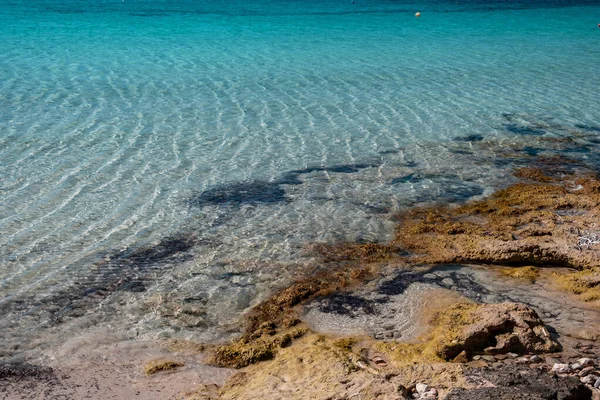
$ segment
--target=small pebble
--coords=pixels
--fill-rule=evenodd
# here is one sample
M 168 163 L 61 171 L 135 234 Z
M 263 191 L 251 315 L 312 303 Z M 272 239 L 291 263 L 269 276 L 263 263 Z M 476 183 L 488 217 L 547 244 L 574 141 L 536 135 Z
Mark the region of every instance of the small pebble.
M 542 357 L 538 355 L 534 355 L 530 358 L 530 362 L 534 363 L 538 363 L 543 361 Z
M 476 355 L 472 357 L 473 362 L 474 361 L 477 361 L 481 359 L 481 356 L 480 355 Z
M 590 358 L 582 358 L 578 360 L 577 359 L 577 363 L 584 367 L 594 366 L 595 364 L 594 360 Z
M 584 377 L 588 375 L 594 371 L 594 367 L 590 366 L 590 367 L 583 368 L 579 373 L 578 375 L 581 377 Z
M 517 359 L 517 363 L 521 363 L 526 364 L 524 363 L 529 363 L 529 358 L 523 357 Z
M 580 382 L 585 384 L 592 385 L 593 385 L 596 380 L 597 379 L 593 376 L 590 375 L 583 377 L 580 378 Z
M 566 374 L 570 372 L 571 372 L 571 367 L 567 364 L 555 363 L 552 369 L 553 372 L 556 372 L 560 374 Z
M 429 388 L 428 385 L 427 385 L 423 383 L 417 383 L 415 388 L 416 388 L 417 393 L 422 394 L 428 391 Z
M 448 286 L 453 286 L 455 284 L 453 280 L 449 278 L 444 278 L 441 282 L 443 285 Z
M 510 353 L 510 352 L 506 354 L 509 358 L 514 359 L 518 357 L 518 354 L 514 353 Z
M 499 354 L 494 357 L 498 360 L 505 360 L 508 356 L 504 354 Z
M 594 388 L 598 389 L 599 387 L 600 389 L 600 378 L 598 378 L 594 384 Z
M 572 370 L 573 370 L 577 371 L 582 369 L 582 365 L 578 363 L 575 363 L 571 365 Z
M 491 362 L 495 362 L 496 360 L 497 359 L 493 356 L 489 355 L 483 355 L 481 358 L 487 361 Z

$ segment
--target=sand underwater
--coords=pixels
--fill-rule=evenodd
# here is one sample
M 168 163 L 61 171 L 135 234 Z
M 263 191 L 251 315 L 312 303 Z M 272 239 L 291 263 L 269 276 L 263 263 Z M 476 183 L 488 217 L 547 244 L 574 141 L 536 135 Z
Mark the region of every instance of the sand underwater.
M 23 4 L 11 1 L 0 12 L 0 146 L 2 177 L 0 184 L 0 399 L 256 399 L 600 399 L 600 98 L 598 7 L 594 2 L 422 2 L 230 2 L 105 2 L 91 5 L 41 0 Z
M 80 398 L 90 396 L 205 399 L 228 398 L 379 398 L 383 399 L 426 398 L 466 399 L 470 398 L 585 399 L 598 398 L 600 318 L 600 190 L 595 132 L 573 131 L 561 138 L 537 138 L 538 145 L 545 144 L 543 154 L 531 154 L 521 146 L 505 145 L 491 140 L 455 141 L 449 145 L 456 151 L 469 153 L 481 163 L 511 162 L 515 182 L 491 194 L 464 202 L 423 202 L 389 216 L 395 225 L 394 239 L 383 243 L 350 242 L 333 244 L 315 242 L 306 247 L 318 261 L 290 285 L 274 291 L 244 315 L 242 333 L 229 343 L 210 343 L 179 339 L 112 341 L 110 331 L 81 336 L 57 347 L 45 366 L 18 360 L 2 364 L 2 394 L 7 398 Z M 194 317 L 193 311 L 184 303 L 169 312 Z M 586 160 L 571 157 L 585 147 L 590 149 Z M 481 155 L 494 148 L 493 160 Z

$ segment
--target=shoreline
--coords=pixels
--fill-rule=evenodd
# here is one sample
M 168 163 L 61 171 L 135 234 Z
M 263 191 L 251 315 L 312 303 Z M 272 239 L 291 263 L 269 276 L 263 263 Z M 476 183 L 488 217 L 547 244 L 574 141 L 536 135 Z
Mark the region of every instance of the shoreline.
M 312 397 L 346 398 L 352 394 L 330 379 L 337 374 L 347 376 L 341 381 L 351 381 L 362 372 L 367 374 L 349 386 L 363 385 L 354 395 L 362 398 L 476 398 L 481 395 L 506 396 L 515 388 L 489 382 L 512 367 L 522 375 L 529 371 L 554 377 L 543 390 L 559 393 L 558 398 L 599 398 L 600 374 L 598 336 L 600 329 L 600 243 L 593 239 L 600 228 L 597 223 L 600 206 L 600 184 L 593 171 L 576 175 L 562 172 L 554 166 L 544 169 L 524 168 L 514 172 L 522 181 L 483 199 L 452 207 L 435 205 L 411 209 L 400 215 L 395 239 L 389 244 L 353 244 L 317 247 L 330 261 L 343 267 L 321 277 L 312 277 L 288 287 L 254 309 L 247 322 L 246 334 L 237 343 L 214 350 L 213 363 L 223 366 L 248 369 L 219 390 L 219 397 L 205 393 L 193 398 L 250 398 L 271 395 L 282 399 L 286 391 L 295 391 L 293 398 Z M 379 336 L 370 327 L 383 323 L 382 319 L 372 318 L 378 308 L 389 316 L 399 309 L 382 307 L 381 303 L 391 304 L 393 295 L 401 295 L 416 282 L 435 283 L 453 299 L 444 301 L 441 293 L 425 294 L 439 302 L 432 306 L 430 300 L 421 301 L 420 317 L 413 321 L 420 333 L 404 339 L 392 331 Z M 486 301 L 487 294 L 456 282 L 456 276 L 437 275 L 443 286 L 435 278 L 435 268 L 468 267 L 468 263 L 485 272 L 495 268 L 497 276 L 486 283 L 505 295 Z M 518 323 L 502 311 L 498 321 L 477 330 L 478 321 L 488 318 L 486 308 L 494 304 L 528 313 L 536 322 Z M 435 382 L 435 374 L 416 374 L 392 384 L 379 382 L 382 374 L 406 375 L 404 368 L 415 367 L 436 370 L 455 369 L 450 375 L 452 383 Z M 327 316 L 353 313 L 345 322 L 362 318 L 363 335 L 327 329 Z M 292 355 L 300 358 L 314 350 L 337 353 L 336 361 L 316 358 L 311 365 L 290 367 Z M 316 317 L 307 323 L 306 303 L 319 303 L 321 328 Z M 484 385 L 463 381 L 474 371 L 484 371 L 488 376 Z M 514 341 L 520 327 L 534 330 L 523 335 L 537 344 L 532 347 Z M 456 314 L 455 307 L 477 310 L 482 315 L 461 323 L 462 311 Z M 416 385 L 424 381 L 437 387 L 434 392 L 415 393 Z M 330 382 L 315 389 L 307 389 L 316 383 L 304 376 L 307 370 L 318 383 L 329 377 Z M 584 372 L 578 362 L 583 358 L 592 358 L 591 367 Z M 471 338 L 463 332 L 451 333 L 462 326 L 465 331 L 476 330 Z M 377 287 L 384 296 L 369 296 Z M 295 339 L 302 336 L 298 349 L 294 354 Z M 571 387 L 566 394 L 560 391 L 563 384 Z M 273 375 L 280 375 L 283 383 L 274 381 Z M 533 392 L 521 398 L 539 398 Z M 527 392 L 527 382 L 517 389 Z M 374 397 L 373 386 L 382 385 Z M 406 389 L 402 395 L 398 394 L 398 385 Z M 270 390 L 262 389 L 268 382 L 273 385 Z M 465 339 L 463 346 L 452 344 Z M 280 351 L 286 359 L 278 361 Z M 344 366 L 348 371 L 343 373 L 338 365 Z M 447 312 L 456 317 L 447 320 Z M 398 277 L 389 279 L 394 270 Z M 325 363 L 327 368 L 314 365 Z
M 553 364 L 576 363 L 583 347 L 599 366 L 600 298 L 598 294 L 600 249 L 598 218 L 600 207 L 600 183 L 594 171 L 579 167 L 577 172 L 561 170 L 556 162 L 541 162 L 542 168 L 524 167 L 514 172 L 521 181 L 489 196 L 460 205 L 426 205 L 398 214 L 396 236 L 389 244 L 353 243 L 334 245 L 315 244 L 312 249 L 321 256 L 325 267 L 317 276 L 307 276 L 258 304 L 247 317 L 243 337 L 230 345 L 186 345 L 174 348 L 165 343 L 154 342 L 142 350 L 137 349 L 125 364 L 108 364 L 106 355 L 95 358 L 94 362 L 67 367 L 40 367 L 27 364 L 3 364 L 1 384 L 5 398 L 31 398 L 31 387 L 57 396 L 86 388 L 96 395 L 109 392 L 116 397 L 214 399 L 263 397 L 265 380 L 270 381 L 271 398 L 325 396 L 328 389 L 340 399 L 355 394 L 360 398 L 373 398 L 369 388 L 378 387 L 383 398 L 410 398 L 419 382 L 434 386 L 437 398 L 451 398 L 461 391 L 509 390 L 499 384 L 474 384 L 471 375 L 484 374 L 488 383 L 509 373 L 508 369 L 535 371 L 535 380 L 547 375 L 555 378 L 547 387 L 558 390 L 565 385 L 597 399 L 599 392 L 590 384 L 552 373 Z M 469 350 L 457 361 L 458 354 L 442 358 L 439 352 L 427 350 L 433 332 L 441 327 L 439 317 L 460 304 L 496 304 L 506 302 L 529 305 L 559 347 L 489 354 L 482 349 Z M 307 365 L 296 365 L 279 382 L 271 382 L 276 370 L 288 368 L 292 360 L 304 354 L 313 360 Z M 177 365 L 147 376 L 143 372 L 144 364 L 159 360 L 174 360 Z M 418 305 L 408 317 L 397 311 L 407 304 Z M 392 314 L 399 317 L 389 323 L 392 329 L 376 330 Z M 307 392 L 313 378 L 321 382 L 320 392 Z M 416 283 L 423 286 L 411 294 L 409 288 Z M 595 366 L 588 376 L 600 375 L 600 370 Z M 427 297 L 440 302 L 432 308 Z M 41 383 L 22 386 L 17 381 Z M 352 323 L 356 330 L 343 332 Z M 326 326 L 337 318 L 338 326 Z M 530 361 L 536 352 L 542 358 Z M 398 393 L 399 386 L 405 389 L 401 397 Z M 115 381 L 120 389 L 112 393 Z

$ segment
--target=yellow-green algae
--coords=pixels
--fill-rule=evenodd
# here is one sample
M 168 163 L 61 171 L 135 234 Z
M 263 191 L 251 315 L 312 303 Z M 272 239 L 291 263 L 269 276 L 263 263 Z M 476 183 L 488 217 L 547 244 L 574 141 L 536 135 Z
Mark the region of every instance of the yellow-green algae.
M 294 307 L 299 304 L 310 299 L 326 295 L 364 281 L 373 274 L 375 267 L 357 265 L 353 264 L 301 280 L 281 291 L 254 308 L 247 318 L 245 331 L 241 339 L 232 344 L 218 347 L 212 356 L 212 362 L 216 365 L 226 367 L 241 368 L 251 364 L 273 358 L 279 348 L 287 346 L 290 342 L 306 333 L 306 329 L 299 322 Z
M 593 175 L 577 176 L 530 168 L 517 171 L 516 175 L 534 183 L 519 183 L 499 191 L 484 199 L 457 206 L 433 206 L 411 209 L 398 215 L 399 224 L 393 241 L 387 245 L 367 244 L 315 245 L 315 249 L 323 255 L 325 261 L 333 264 L 331 269 L 316 276 L 307 277 L 280 291 L 253 309 L 248 317 L 244 334 L 238 342 L 217 348 L 213 360 L 216 365 L 239 368 L 264 360 L 273 358 L 280 348 L 307 332 L 296 316 L 295 307 L 303 302 L 363 283 L 377 273 L 379 263 L 397 259 L 400 266 L 403 262 L 428 264 L 451 263 L 479 263 L 521 267 L 501 271 L 507 276 L 530 281 L 537 279 L 539 266 L 565 266 L 583 270 L 597 268 L 599 263 L 597 251 L 574 251 L 580 232 L 593 227 L 600 216 L 600 181 Z M 428 337 L 422 343 L 393 345 L 395 354 L 404 359 L 448 360 L 448 356 L 442 356 L 460 329 L 472 323 L 472 312 L 478 308 L 474 304 L 462 303 L 439 315 Z M 587 300 L 597 299 L 598 288 L 585 287 L 584 283 L 573 276 L 565 280 L 565 289 L 582 293 Z M 341 345 L 346 349 L 352 345 Z
M 532 266 L 525 266 L 521 267 L 503 267 L 499 270 L 500 274 L 506 277 L 512 278 L 528 282 L 533 283 L 539 278 L 540 274 L 539 268 Z
M 167 371 L 175 369 L 184 365 L 183 363 L 173 360 L 164 360 L 154 360 L 146 364 L 144 368 L 144 372 L 148 375 L 151 375 L 163 371 Z
M 568 274 L 553 274 L 555 280 L 560 286 L 562 288 L 568 292 L 578 295 L 580 299 L 586 302 L 593 302 L 600 303 L 600 267 L 588 270 L 580 271 Z
M 240 368 L 262 361 L 272 359 L 276 354 L 278 349 L 290 345 L 292 341 L 304 335 L 308 331 L 304 328 L 299 327 L 287 331 L 283 333 L 263 336 L 250 341 L 246 340 L 241 340 L 235 343 L 229 345 L 221 346 L 215 351 L 213 358 L 213 363 L 223 367 L 236 368 Z

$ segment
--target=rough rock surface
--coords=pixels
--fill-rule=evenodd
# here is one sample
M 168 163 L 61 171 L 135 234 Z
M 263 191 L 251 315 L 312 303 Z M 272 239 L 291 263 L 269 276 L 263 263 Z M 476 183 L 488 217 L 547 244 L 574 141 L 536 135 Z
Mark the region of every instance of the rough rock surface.
M 413 261 L 432 263 L 482 263 L 487 264 L 557 266 L 588 269 L 600 266 L 600 242 L 591 239 L 600 231 L 598 224 L 600 205 L 600 181 L 594 177 L 563 176 L 559 179 L 545 175 L 543 171 L 538 171 L 551 182 L 520 183 L 499 191 L 484 199 L 456 207 L 445 207 L 435 206 L 412 209 L 398 215 L 400 221 L 393 244 L 399 248 L 411 251 Z
M 505 365 L 497 368 L 484 368 L 471 370 L 467 375 L 467 380 L 474 382 L 480 382 L 481 387 L 468 389 L 462 388 L 456 388 L 451 390 L 445 400 L 477 400 L 486 399 L 537 400 L 585 400 L 592 399 L 592 391 L 574 377 L 561 377 L 549 374 L 539 369 L 516 369 L 512 366 Z
M 557 350 L 559 346 L 551 339 L 548 331 L 534 310 L 524 304 L 512 303 L 501 303 L 499 304 L 489 304 L 476 306 L 470 310 L 466 310 L 467 314 L 461 324 L 465 324 L 444 341 L 438 353 L 439 356 L 447 360 L 452 360 L 465 350 L 467 356 L 479 353 L 496 354 L 535 352 L 549 352 Z M 457 311 L 457 306 L 451 309 L 450 313 Z

